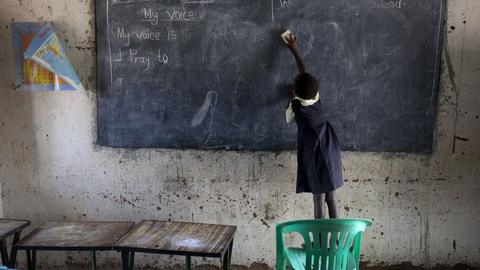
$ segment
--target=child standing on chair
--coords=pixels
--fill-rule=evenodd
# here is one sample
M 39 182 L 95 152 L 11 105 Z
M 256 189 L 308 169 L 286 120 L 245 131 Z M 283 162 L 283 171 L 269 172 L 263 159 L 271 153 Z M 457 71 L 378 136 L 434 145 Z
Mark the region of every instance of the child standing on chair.
M 319 89 L 319 84 L 315 77 L 306 72 L 304 61 L 297 51 L 296 38 L 287 31 L 284 40 L 290 50 L 294 56 L 300 73 L 296 77 L 293 85 L 288 89 L 290 102 L 286 111 L 286 120 L 289 124 L 295 119 L 298 128 L 297 151 L 297 160 L 298 164 L 297 175 L 297 184 L 296 193 L 308 192 L 313 194 L 314 206 L 314 215 L 316 219 L 325 218 L 325 203 L 327 204 L 330 218 L 335 218 L 339 217 L 339 210 L 337 205 L 336 190 L 343 185 L 341 153 L 341 149 L 337 137 L 333 128 L 325 117 L 320 100 Z

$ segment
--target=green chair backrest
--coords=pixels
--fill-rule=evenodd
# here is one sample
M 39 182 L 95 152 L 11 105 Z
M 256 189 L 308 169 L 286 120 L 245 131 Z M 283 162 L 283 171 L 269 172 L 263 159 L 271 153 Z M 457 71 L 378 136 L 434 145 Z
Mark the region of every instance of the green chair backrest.
M 366 228 L 372 224 L 372 221 L 364 219 L 318 219 L 314 220 L 300 220 L 283 223 L 276 226 L 277 255 L 277 269 L 281 269 L 278 266 L 285 260 L 286 252 L 286 248 L 284 244 L 284 235 L 295 232 L 300 234 L 305 242 L 304 247 L 306 256 L 305 269 L 312 270 L 346 270 L 359 269 L 359 259 L 362 235 Z

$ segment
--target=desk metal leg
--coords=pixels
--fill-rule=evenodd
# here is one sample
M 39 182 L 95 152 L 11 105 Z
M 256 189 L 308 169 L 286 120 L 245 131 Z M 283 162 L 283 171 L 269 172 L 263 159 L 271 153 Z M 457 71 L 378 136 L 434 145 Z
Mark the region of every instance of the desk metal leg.
M 185 270 L 191 270 L 191 256 L 186 256 L 185 261 Z
M 94 249 L 91 253 L 91 258 L 92 270 L 96 270 L 97 269 L 96 264 L 96 252 Z
M 1 240 L 0 243 L 0 249 L 2 264 L 6 266 L 9 266 L 9 258 L 7 249 L 7 245 L 5 240 Z
M 123 250 L 121 251 L 122 261 L 122 269 L 125 270 L 129 270 L 130 266 L 129 261 L 129 251 Z
M 222 260 L 223 270 L 227 270 L 229 269 L 229 265 L 230 249 L 229 247 L 225 252 L 222 258 Z
M 36 250 L 31 250 L 27 249 L 26 251 L 27 257 L 28 270 L 35 270 L 36 260 Z
M 129 268 L 129 270 L 133 270 L 134 266 L 134 258 L 135 254 L 132 250 L 130 253 L 129 266 L 128 270 Z
M 17 250 L 16 245 L 20 239 L 21 232 L 18 232 L 14 234 L 14 238 L 13 239 L 11 252 L 10 257 L 10 261 L 8 267 L 15 268 L 16 262 Z
M 228 261 L 229 269 L 231 265 L 231 261 L 233 249 L 233 238 L 232 240 L 229 247 L 229 256 Z
M 232 240 L 229 245 L 227 250 L 226 250 L 224 255 L 223 256 L 222 260 L 223 266 L 223 270 L 228 270 L 230 269 L 231 261 L 232 252 L 233 246 L 233 240 Z

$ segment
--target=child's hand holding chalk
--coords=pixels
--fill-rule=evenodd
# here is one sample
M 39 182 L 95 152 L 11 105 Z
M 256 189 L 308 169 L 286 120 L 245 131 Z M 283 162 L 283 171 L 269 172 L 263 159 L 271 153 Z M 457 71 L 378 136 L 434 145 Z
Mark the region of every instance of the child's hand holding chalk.
M 289 44 L 293 41 L 295 41 L 295 38 L 292 33 L 288 30 L 287 30 L 281 34 L 281 37 L 285 44 L 286 42 L 287 46 Z
M 281 34 L 281 37 L 285 44 L 291 49 L 295 48 L 296 44 L 296 37 L 288 30 Z

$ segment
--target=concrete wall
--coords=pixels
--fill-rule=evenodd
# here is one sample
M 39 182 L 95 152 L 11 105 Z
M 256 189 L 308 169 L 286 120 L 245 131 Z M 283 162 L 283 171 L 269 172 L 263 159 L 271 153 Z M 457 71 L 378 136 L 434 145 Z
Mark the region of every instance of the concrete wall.
M 95 47 L 93 0 L 0 0 L 0 176 L 4 217 L 32 219 L 34 226 L 46 220 L 137 220 L 151 218 L 236 224 L 238 228 L 233 263 L 239 265 L 270 266 L 274 265 L 274 224 L 285 220 L 311 217 L 312 207 L 310 196 L 294 194 L 296 162 L 294 152 L 272 153 L 259 152 L 253 153 L 214 151 L 133 150 L 104 148 L 96 146 Z M 449 0 L 447 26 L 434 153 L 425 155 L 344 152 L 346 186 L 340 191 L 343 216 L 373 218 L 376 225 L 366 233 L 363 260 L 373 265 L 384 264 L 391 265 L 405 261 L 429 267 L 439 264 L 465 263 L 480 266 L 480 213 L 478 209 L 480 202 L 480 118 L 480 0 Z M 87 91 L 70 93 L 32 93 L 15 91 L 9 24 L 13 21 L 31 21 L 52 20 L 59 35 L 64 42 Z M 86 254 L 73 253 L 56 255 L 40 253 L 40 260 L 51 266 L 86 262 Z M 144 256 L 137 261 L 141 264 L 159 265 L 179 263 L 173 258 Z M 118 256 L 102 255 L 101 260 L 118 262 Z M 201 260 L 196 263 L 211 263 Z

